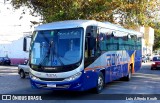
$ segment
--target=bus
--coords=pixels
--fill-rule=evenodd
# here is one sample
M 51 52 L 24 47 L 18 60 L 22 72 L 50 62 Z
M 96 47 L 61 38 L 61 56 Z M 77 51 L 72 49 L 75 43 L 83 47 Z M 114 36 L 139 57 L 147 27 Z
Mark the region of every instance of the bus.
M 127 29 L 108 22 L 101 22 L 93 20 L 67 20 L 65 21 L 59 21 L 41 25 L 36 27 L 33 33 L 30 46 L 29 53 L 30 76 L 30 80 L 32 87 L 40 89 L 55 90 L 61 90 L 82 91 L 90 89 L 93 89 L 96 93 L 100 93 L 103 89 L 106 83 L 122 78 L 125 80 L 129 81 L 133 73 L 137 71 L 141 68 L 141 63 L 142 49 L 141 45 L 143 34 L 139 32 Z M 25 37 L 24 42 L 24 49 L 25 51 L 27 41 Z

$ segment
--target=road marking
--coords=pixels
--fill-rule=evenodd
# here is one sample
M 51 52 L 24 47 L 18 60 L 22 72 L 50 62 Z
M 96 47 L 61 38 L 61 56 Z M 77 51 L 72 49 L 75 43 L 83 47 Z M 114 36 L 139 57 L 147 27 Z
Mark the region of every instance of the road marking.
M 13 75 L 18 75 L 18 73 L 0 73 L 0 76 L 4 76 Z

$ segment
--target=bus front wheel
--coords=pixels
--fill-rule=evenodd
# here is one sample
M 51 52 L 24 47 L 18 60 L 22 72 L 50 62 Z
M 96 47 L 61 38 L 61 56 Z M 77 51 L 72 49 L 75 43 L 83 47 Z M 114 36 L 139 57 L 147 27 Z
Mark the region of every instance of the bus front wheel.
M 99 94 L 103 89 L 104 87 L 104 77 L 101 71 L 98 76 L 97 85 L 94 89 L 95 93 Z

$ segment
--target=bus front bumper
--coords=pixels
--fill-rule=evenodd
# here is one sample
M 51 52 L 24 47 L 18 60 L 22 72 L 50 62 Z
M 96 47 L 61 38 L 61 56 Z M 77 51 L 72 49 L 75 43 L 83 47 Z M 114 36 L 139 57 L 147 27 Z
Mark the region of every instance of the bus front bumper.
M 53 90 L 74 90 L 79 91 L 83 90 L 82 87 L 81 79 L 79 78 L 73 81 L 57 81 L 59 82 L 55 81 L 57 82 L 51 81 L 40 81 L 32 80 L 30 77 L 31 86 L 34 88 L 40 89 Z

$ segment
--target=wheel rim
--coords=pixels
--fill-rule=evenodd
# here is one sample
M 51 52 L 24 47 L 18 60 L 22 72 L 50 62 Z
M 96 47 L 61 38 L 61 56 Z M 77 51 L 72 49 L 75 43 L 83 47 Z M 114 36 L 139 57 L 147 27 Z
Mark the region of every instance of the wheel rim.
M 103 87 L 103 80 L 101 76 L 98 78 L 98 88 L 100 91 Z

